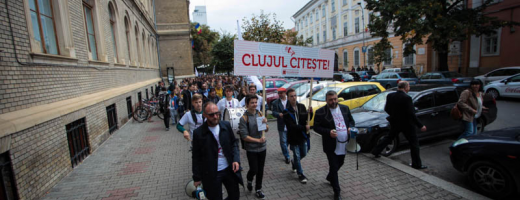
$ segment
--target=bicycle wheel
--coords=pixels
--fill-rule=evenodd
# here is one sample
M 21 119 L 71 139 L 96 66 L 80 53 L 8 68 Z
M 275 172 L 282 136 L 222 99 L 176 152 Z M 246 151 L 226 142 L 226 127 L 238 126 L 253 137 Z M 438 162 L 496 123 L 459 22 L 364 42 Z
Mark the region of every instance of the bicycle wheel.
M 141 107 L 140 107 L 136 109 L 134 113 L 134 119 L 139 122 L 143 122 L 144 120 L 148 119 L 149 113 L 147 110 Z
M 164 114 L 158 110 L 155 110 L 155 112 L 158 118 L 163 119 L 164 119 Z

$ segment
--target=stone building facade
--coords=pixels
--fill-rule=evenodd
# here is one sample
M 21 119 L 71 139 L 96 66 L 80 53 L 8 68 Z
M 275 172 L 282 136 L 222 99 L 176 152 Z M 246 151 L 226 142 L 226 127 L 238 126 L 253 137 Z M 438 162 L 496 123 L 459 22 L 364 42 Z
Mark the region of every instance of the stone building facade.
M 194 76 L 194 70 L 192 56 L 192 52 L 190 36 L 189 4 L 189 0 L 155 0 L 157 17 L 157 28 L 159 36 L 159 40 L 161 65 L 161 73 L 162 77 L 167 77 L 169 69 L 171 74 L 173 72 L 176 78 L 190 77 Z
M 131 118 L 131 106 L 137 102 L 139 98 L 146 98 L 152 94 L 155 85 L 160 79 L 157 47 L 158 35 L 156 27 L 153 0 L 0 0 L 0 72 L 0 174 L 1 194 L 8 198 L 37 199 L 43 196 L 61 179 L 73 170 L 86 157 L 93 152 L 116 131 Z

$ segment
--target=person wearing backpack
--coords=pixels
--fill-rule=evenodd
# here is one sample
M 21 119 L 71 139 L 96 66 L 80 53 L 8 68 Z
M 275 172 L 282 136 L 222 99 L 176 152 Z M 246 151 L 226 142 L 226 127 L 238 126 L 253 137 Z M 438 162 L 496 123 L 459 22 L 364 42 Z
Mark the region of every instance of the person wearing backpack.
M 243 117 L 240 118 L 239 128 L 241 137 L 244 141 L 244 145 L 247 155 L 249 166 L 250 168 L 247 174 L 247 189 L 251 192 L 253 188 L 251 183 L 256 175 L 255 189 L 256 193 L 256 197 L 261 199 L 266 198 L 262 191 L 262 184 L 266 155 L 266 141 L 265 137 L 262 132 L 258 130 L 257 118 L 262 118 L 262 123 L 267 123 L 267 119 L 263 117 L 261 112 L 256 109 L 258 101 L 258 97 L 255 95 L 247 95 L 245 100 L 247 110 L 244 112 Z M 268 129 L 264 131 L 268 132 Z
M 186 112 L 177 125 L 177 130 L 178 130 L 182 133 L 183 133 L 185 139 L 189 141 L 191 141 L 193 137 L 193 131 L 204 123 L 205 119 L 202 114 L 202 95 L 200 94 L 195 94 L 191 97 L 193 109 L 187 112 Z M 187 124 L 189 124 L 189 131 L 187 131 L 183 126 Z
M 307 153 L 310 149 L 310 134 L 306 134 L 310 129 L 310 125 L 307 125 L 307 119 L 309 114 L 312 119 L 312 107 L 307 111 L 304 105 L 297 102 L 297 98 L 295 90 L 291 88 L 287 92 L 287 98 L 289 99 L 289 103 L 283 113 L 284 122 L 287 127 L 287 141 L 290 146 L 290 148 L 293 152 L 293 156 L 292 165 L 293 172 L 297 172 L 299 180 L 302 184 L 307 184 L 307 177 L 303 174 L 303 170 L 301 164 L 301 160 L 305 157 Z

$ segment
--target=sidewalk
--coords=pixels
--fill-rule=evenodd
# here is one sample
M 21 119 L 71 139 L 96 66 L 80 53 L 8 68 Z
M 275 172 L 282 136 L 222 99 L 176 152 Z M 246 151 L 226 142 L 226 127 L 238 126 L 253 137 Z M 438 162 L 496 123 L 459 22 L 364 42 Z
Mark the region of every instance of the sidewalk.
M 170 131 L 165 131 L 162 120 L 156 119 L 151 123 L 129 122 L 113 134 L 98 150 L 94 152 L 48 193 L 43 199 L 47 200 L 62 199 L 66 200 L 77 199 L 85 200 L 90 199 L 115 200 L 126 199 L 189 199 L 184 192 L 185 185 L 191 178 L 191 155 L 188 151 L 189 144 L 176 129 L 170 126 Z M 359 170 L 356 170 L 356 154 L 350 154 L 346 157 L 345 164 L 339 173 L 343 199 L 463 199 L 462 197 L 432 184 L 423 178 L 415 176 L 413 172 L 406 173 L 396 167 L 363 155 L 359 154 Z M 292 172 L 290 165 L 285 164 L 279 145 L 278 134 L 276 130 L 276 122 L 269 122 L 271 129 L 266 135 L 268 141 L 263 190 L 267 199 L 332 199 L 333 195 L 332 189 L 325 179 L 328 171 L 328 165 L 326 157 L 322 150 L 321 136 L 312 135 L 311 150 L 306 158 L 302 162 L 304 173 L 308 178 L 308 183 L 304 185 L 298 182 L 297 175 Z M 241 150 L 241 160 L 244 170 L 244 178 L 249 168 L 244 150 Z M 253 194 L 241 188 L 241 199 L 256 199 Z

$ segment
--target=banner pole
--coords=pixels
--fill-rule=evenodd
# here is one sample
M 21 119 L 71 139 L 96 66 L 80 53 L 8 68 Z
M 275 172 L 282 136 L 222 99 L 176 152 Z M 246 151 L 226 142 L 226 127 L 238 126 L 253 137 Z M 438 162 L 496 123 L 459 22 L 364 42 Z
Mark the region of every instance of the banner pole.
M 311 105 L 313 94 L 313 77 L 311 77 L 310 88 L 310 94 L 308 104 L 307 110 L 308 109 L 312 106 Z M 310 113 L 308 114 L 307 125 L 309 125 L 310 121 L 310 116 L 311 114 Z M 310 131 L 311 130 L 307 131 L 310 132 Z
M 262 103 L 261 107 L 262 109 L 262 113 L 265 118 L 267 118 L 266 113 L 265 103 L 266 99 L 266 89 L 265 84 L 266 86 L 266 80 L 265 76 L 263 76 L 262 81 L 262 89 L 263 87 L 262 98 L 263 98 L 261 103 Z M 262 137 L 265 137 L 265 131 L 262 131 Z

